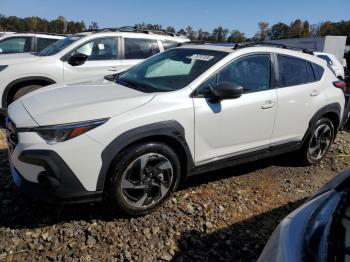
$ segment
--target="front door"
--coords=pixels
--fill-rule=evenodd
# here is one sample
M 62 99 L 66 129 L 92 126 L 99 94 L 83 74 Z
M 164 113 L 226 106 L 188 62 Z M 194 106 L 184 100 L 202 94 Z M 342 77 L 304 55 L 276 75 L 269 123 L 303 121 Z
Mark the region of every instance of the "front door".
M 269 146 L 274 124 L 277 102 L 277 97 L 276 90 L 271 87 L 271 61 L 270 54 L 254 54 L 248 56 L 242 57 L 236 60 L 212 77 L 199 87 L 198 93 L 199 97 L 194 98 L 195 118 L 195 159 L 196 165 L 208 163 L 215 160 L 249 152 L 265 148 Z M 244 91 L 240 98 L 222 100 L 215 103 L 210 102 L 207 98 L 200 97 L 201 92 L 206 93 L 208 88 L 215 88 L 215 85 L 222 82 L 233 82 L 242 86 Z
M 118 56 L 118 38 L 114 37 L 108 37 L 106 38 L 98 38 L 90 41 L 84 44 L 73 51 L 70 55 L 77 53 L 81 53 L 87 55 L 88 57 L 85 63 L 77 66 L 73 66 L 67 61 L 64 62 L 64 82 L 68 83 L 87 80 L 112 74 L 117 73 L 122 67 L 122 63 Z

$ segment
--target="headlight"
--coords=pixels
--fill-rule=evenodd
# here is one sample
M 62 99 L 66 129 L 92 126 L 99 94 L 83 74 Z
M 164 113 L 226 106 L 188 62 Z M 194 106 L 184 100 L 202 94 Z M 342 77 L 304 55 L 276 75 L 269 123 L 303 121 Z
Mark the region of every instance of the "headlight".
M 35 132 L 50 144 L 54 144 L 59 142 L 63 142 L 69 140 L 87 132 L 105 123 L 109 119 L 100 119 L 98 120 L 89 121 L 83 122 L 70 124 L 50 126 L 47 126 L 35 128 L 31 131 Z
M 8 67 L 8 65 L 0 65 L 0 72 L 4 70 L 4 69 Z

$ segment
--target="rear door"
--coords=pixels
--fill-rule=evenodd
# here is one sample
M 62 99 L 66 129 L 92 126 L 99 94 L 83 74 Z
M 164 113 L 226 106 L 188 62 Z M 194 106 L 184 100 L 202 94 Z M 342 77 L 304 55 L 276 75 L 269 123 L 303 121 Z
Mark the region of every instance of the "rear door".
M 123 70 L 125 70 L 141 62 L 151 56 L 156 54 L 160 52 L 160 48 L 157 40 L 155 39 L 149 39 L 137 37 L 133 38 L 134 37 L 126 37 L 124 38 L 123 39 L 123 57 L 122 64 Z
M 277 66 L 276 70 L 278 74 L 277 86 L 278 104 L 274 131 L 271 141 L 272 144 L 276 143 L 293 142 L 301 141 L 308 128 L 311 118 L 325 103 L 326 96 L 323 91 L 321 79 L 323 74 L 323 69 L 322 67 L 308 61 L 292 56 L 277 54 L 275 56 Z
M 97 38 L 89 41 L 83 44 L 67 55 L 67 59 L 65 59 L 64 64 L 64 82 L 69 83 L 69 82 L 82 81 L 115 73 L 122 68 L 119 52 L 120 50 L 119 43 L 120 39 L 116 37 L 105 37 L 103 38 Z M 76 53 L 81 53 L 87 55 L 88 57 L 87 61 L 83 65 L 73 66 L 69 63 L 69 57 Z

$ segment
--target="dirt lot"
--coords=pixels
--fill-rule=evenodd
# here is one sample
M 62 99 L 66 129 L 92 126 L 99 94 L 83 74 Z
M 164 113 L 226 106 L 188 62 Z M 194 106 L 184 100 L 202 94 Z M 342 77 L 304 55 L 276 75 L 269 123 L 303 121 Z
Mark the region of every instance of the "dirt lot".
M 166 205 L 150 215 L 138 218 L 128 218 L 113 212 L 108 205 L 94 204 L 67 206 L 50 206 L 27 198 L 17 191 L 10 178 L 5 146 L 0 144 L 0 260 L 11 260 L 28 261 L 34 260 L 87 261 L 105 260 L 112 261 L 221 261 L 255 261 L 271 233 L 282 218 L 303 203 L 305 199 L 339 171 L 350 165 L 350 133 L 342 132 L 325 160 L 318 167 L 303 167 L 298 165 L 291 154 L 250 164 L 218 171 L 191 178 L 182 189 L 178 191 Z M 0 141 L 4 138 L 0 131 Z

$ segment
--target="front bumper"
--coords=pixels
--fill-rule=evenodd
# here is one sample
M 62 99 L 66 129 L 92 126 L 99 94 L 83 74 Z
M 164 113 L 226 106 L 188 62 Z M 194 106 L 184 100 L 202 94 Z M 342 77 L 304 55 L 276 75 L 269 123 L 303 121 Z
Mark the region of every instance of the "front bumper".
M 21 153 L 19 157 L 20 161 L 31 165 L 41 167 L 41 171 L 37 177 L 37 182 L 34 182 L 26 180 L 11 163 L 11 173 L 14 181 L 18 188 L 24 193 L 32 196 L 46 202 L 66 204 L 64 203 L 78 203 L 96 201 L 102 200 L 102 191 L 86 191 L 74 174 L 66 164 L 59 156 L 58 154 L 53 151 L 43 150 L 28 150 Z

